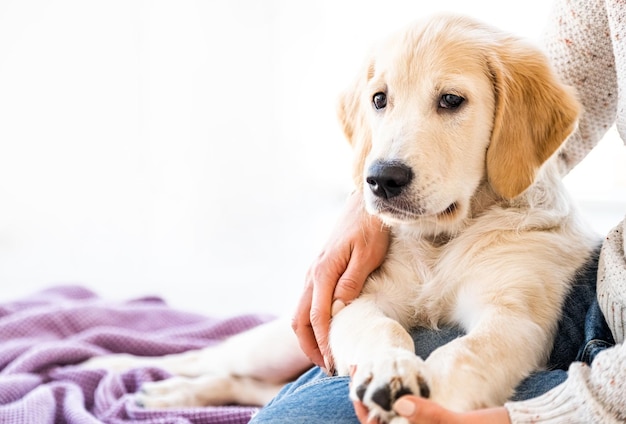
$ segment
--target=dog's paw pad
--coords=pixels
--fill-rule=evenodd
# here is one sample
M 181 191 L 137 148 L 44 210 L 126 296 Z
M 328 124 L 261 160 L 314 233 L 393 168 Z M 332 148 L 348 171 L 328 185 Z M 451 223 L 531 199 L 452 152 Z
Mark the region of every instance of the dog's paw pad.
M 418 386 L 420 390 L 419 395 L 424 398 L 429 398 L 430 396 L 430 388 L 428 384 L 425 380 L 421 375 L 418 375 L 417 378 Z
M 382 422 L 388 422 L 394 417 L 393 406 L 396 400 L 405 395 L 410 394 L 429 398 L 430 392 L 425 375 L 423 360 L 407 351 L 394 351 L 384 357 L 385 359 L 357 365 L 357 370 L 353 376 L 351 397 L 355 400 L 359 400 L 370 410 L 371 416 L 376 417 Z
M 374 392 L 371 397 L 371 401 L 375 403 L 380 406 L 383 410 L 387 411 L 391 411 L 392 407 L 392 403 L 395 399 L 395 397 L 391 390 L 390 385 L 384 385 L 384 386 L 377 388 Z

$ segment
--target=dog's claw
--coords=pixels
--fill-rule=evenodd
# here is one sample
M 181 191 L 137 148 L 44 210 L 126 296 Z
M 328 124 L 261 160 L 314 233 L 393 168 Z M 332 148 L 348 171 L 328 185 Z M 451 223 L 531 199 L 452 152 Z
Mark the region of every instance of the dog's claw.
M 408 388 L 403 386 L 403 387 L 400 388 L 396 394 L 395 397 L 396 400 L 403 396 L 407 395 L 411 395 L 414 393 Z M 422 396 L 420 390 L 420 396 L 424 397 L 428 397 L 426 396 Z
M 424 398 L 429 398 L 430 396 L 430 389 L 427 382 L 424 379 L 421 375 L 418 375 L 417 378 L 418 385 L 420 390 L 420 396 Z

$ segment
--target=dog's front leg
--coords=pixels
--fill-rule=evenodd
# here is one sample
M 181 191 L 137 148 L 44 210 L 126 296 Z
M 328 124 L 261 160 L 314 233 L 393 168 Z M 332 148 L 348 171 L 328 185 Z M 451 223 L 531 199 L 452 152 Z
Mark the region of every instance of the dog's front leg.
M 527 316 L 496 308 L 485 307 L 477 322 L 466 335 L 436 349 L 425 362 L 430 376 L 431 399 L 453 410 L 462 411 L 501 405 L 513 394 L 514 387 L 532 371 L 539 368 L 545 360 L 550 346 L 550 331 L 542 327 Z
M 389 422 L 393 416 L 392 407 L 395 400 L 402 395 L 411 393 L 428 397 L 427 378 L 424 374 L 425 368 L 422 359 L 415 355 L 413 339 L 397 320 L 390 318 L 375 301 L 375 296 L 365 294 L 334 316 L 331 324 L 330 343 L 337 371 L 341 375 L 347 375 L 354 366 L 350 395 L 353 400 L 361 400 L 369 409 L 372 417 L 377 417 L 383 422 Z

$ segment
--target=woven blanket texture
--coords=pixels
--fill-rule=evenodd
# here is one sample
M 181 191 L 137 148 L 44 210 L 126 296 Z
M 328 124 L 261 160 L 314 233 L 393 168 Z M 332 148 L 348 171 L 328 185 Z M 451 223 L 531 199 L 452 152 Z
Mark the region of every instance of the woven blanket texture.
M 79 369 L 76 365 L 93 356 L 121 352 L 145 356 L 171 354 L 215 344 L 227 337 L 268 321 L 272 317 L 257 315 L 243 315 L 230 318 L 214 318 L 176 310 L 157 297 L 148 297 L 121 302 L 103 299 L 88 289 L 78 286 L 61 286 L 48 289 L 19 300 L 0 304 L 0 424 L 59 424 L 132 423 L 157 424 L 212 423 L 245 424 L 256 411 L 256 407 L 234 406 L 148 410 L 135 405 L 131 395 L 145 382 L 160 380 L 169 376 L 165 371 L 154 368 L 141 368 L 119 374 L 102 370 Z

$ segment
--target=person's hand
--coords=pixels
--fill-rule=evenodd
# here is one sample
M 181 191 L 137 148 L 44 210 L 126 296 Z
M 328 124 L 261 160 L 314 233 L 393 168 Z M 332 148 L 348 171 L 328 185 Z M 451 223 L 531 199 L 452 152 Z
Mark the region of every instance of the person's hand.
M 428 399 L 410 395 L 405 395 L 397 400 L 393 406 L 394 411 L 399 415 L 407 419 L 410 424 L 416 424 L 510 424 L 510 419 L 507 410 L 503 407 L 483 409 L 462 413 L 454 412 L 447 409 Z M 378 420 L 369 420 L 368 416 L 369 412 L 367 408 L 360 402 L 353 402 L 356 414 L 361 424 L 377 424 Z
M 368 214 L 365 210 L 360 192 L 355 192 L 349 198 L 343 210 L 340 218 L 324 249 L 307 272 L 305 288 L 292 321 L 292 327 L 298 338 L 302 350 L 315 364 L 325 368 L 328 373 L 332 373 L 333 369 L 332 357 L 328 345 L 328 337 L 331 315 L 343 308 L 358 296 L 368 275 L 380 266 L 388 250 L 390 238 L 388 230 L 379 219 Z

